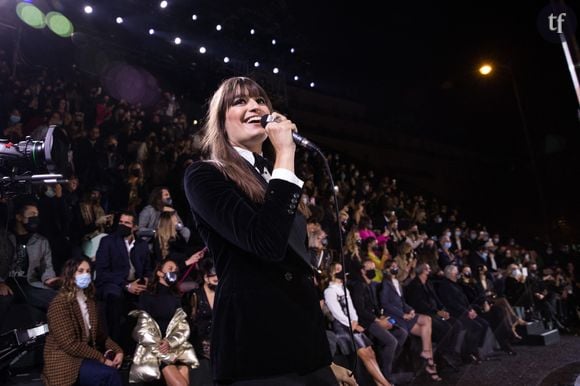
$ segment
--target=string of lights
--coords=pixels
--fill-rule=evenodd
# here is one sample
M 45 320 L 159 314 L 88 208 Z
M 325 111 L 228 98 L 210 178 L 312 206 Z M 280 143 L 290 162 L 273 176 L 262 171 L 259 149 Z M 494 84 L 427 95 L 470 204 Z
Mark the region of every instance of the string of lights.
M 192 11 L 190 6 L 185 6 L 177 0 L 142 3 L 137 5 L 134 1 L 128 0 L 124 6 L 118 2 L 100 2 L 94 0 L 89 3 L 80 4 L 43 0 L 26 0 L 16 4 L 16 13 L 22 22 L 34 29 L 42 29 L 47 28 L 62 38 L 75 38 L 75 34 L 88 33 L 94 28 L 110 34 L 114 28 L 121 29 L 114 32 L 124 34 L 123 39 L 156 39 L 171 45 L 180 47 L 185 53 L 189 52 L 210 57 L 221 62 L 225 65 L 242 62 L 248 67 L 253 67 L 255 71 L 268 72 L 295 84 L 313 88 L 317 85 L 311 78 L 309 81 L 308 62 L 300 57 L 296 45 L 287 43 L 284 39 L 274 36 L 278 25 L 256 17 L 253 10 L 245 10 L 250 22 L 241 16 L 233 16 L 223 17 L 222 12 L 207 6 L 205 10 L 199 3 L 198 10 Z M 189 24 L 183 24 L 186 14 Z

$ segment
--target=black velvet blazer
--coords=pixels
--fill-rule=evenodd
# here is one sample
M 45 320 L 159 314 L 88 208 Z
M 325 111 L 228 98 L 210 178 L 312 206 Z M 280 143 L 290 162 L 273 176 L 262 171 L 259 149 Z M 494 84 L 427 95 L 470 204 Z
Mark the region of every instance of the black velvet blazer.
M 319 299 L 312 280 L 312 269 L 303 258 L 309 258 L 303 245 L 301 250 L 289 245 L 291 234 L 305 235 L 306 225 L 303 216 L 299 222 L 296 211 L 301 191 L 299 187 L 285 180 L 271 179 L 267 187 L 265 202 L 261 204 L 253 203 L 233 182 L 229 180 L 211 163 L 201 161 L 190 166 L 185 175 L 185 190 L 198 231 L 214 259 L 219 281 L 215 300 L 211 352 L 215 381 L 243 380 L 292 373 L 305 373 L 329 365 L 331 361 Z

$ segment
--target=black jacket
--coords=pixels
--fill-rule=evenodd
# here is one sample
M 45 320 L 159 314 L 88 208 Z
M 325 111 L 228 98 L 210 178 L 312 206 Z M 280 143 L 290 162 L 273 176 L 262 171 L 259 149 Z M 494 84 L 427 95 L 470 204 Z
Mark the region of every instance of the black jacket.
M 375 285 L 370 285 L 363 281 L 365 279 L 357 278 L 350 281 L 350 291 L 354 307 L 355 307 L 358 317 L 358 323 L 366 329 L 371 325 L 380 313 L 380 307 L 378 303 L 378 290 Z
M 211 350 L 214 378 L 218 381 L 241 380 L 280 375 L 294 372 L 307 373 L 328 365 L 331 361 L 318 294 L 313 284 L 311 267 L 304 243 L 306 234 L 306 220 L 295 213 L 302 189 L 292 183 L 278 179 L 271 179 L 266 189 L 265 203 L 255 204 L 231 181 L 209 162 L 196 162 L 187 169 L 184 180 L 185 190 L 199 234 L 212 254 L 219 279 L 213 311 L 214 317 Z M 300 252 L 293 241 L 298 238 L 303 241 Z
M 448 279 L 444 279 L 438 288 L 438 294 L 441 301 L 452 317 L 458 318 L 472 309 L 471 305 L 460 284 L 453 282 Z
M 417 313 L 428 315 L 434 315 L 439 311 L 444 309 L 443 305 L 436 293 L 431 282 L 428 279 L 424 286 L 419 277 L 415 277 L 407 286 L 405 289 L 405 298 L 408 304 L 415 309 Z

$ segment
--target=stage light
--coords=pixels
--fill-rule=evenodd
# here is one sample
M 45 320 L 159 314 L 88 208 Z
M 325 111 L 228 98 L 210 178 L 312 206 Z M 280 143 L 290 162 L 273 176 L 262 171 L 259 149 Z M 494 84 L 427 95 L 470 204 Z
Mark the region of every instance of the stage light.
M 290 53 L 294 54 L 295 53 L 295 49 L 293 48 L 291 48 L 290 51 Z
M 87 14 L 92 14 L 93 12 L 93 7 L 89 5 L 88 5 L 84 7 L 84 12 Z
M 122 17 L 117 17 L 116 19 L 116 23 L 118 24 L 122 24 L 124 20 L 123 19 Z
M 223 63 L 229 63 L 230 60 L 229 57 L 225 56 L 227 57 L 224 57 L 223 61 L 225 62 Z
M 221 31 L 222 29 L 222 27 L 219 23 L 217 26 L 216 24 L 216 29 L 217 31 Z
M 151 27 L 148 31 L 149 35 L 153 35 L 155 34 L 155 30 L 152 28 Z
M 16 12 L 19 18 L 25 23 L 31 27 L 38 29 L 44 28 L 46 24 L 45 23 L 45 16 L 43 12 L 38 8 L 32 4 L 24 3 L 19 3 L 16 8 Z
M 198 125 L 199 121 L 198 123 L 198 120 L 194 119 L 193 121 L 193 125 Z
M 203 46 L 202 45 L 199 49 L 199 53 L 204 54 L 207 52 L 206 48 Z
M 279 72 L 279 70 L 276 66 L 274 69 L 273 67 L 273 72 L 274 74 L 278 74 Z
M 293 77 L 294 81 L 298 81 L 299 80 L 299 76 L 296 75 Z
M 483 64 L 478 70 L 480 74 L 485 76 L 489 75 L 493 71 L 493 67 L 489 64 Z
M 168 2 L 166 0 L 162 0 L 164 1 L 161 1 L 159 5 L 160 7 L 160 8 L 164 9 L 168 6 Z
M 192 15 L 192 20 L 195 21 L 198 19 L 198 16 L 195 14 Z
M 50 30 L 60 37 L 66 38 L 72 36 L 74 30 L 73 25 L 70 20 L 59 12 L 49 12 L 46 16 L 45 20 Z
M 255 29 L 252 28 L 250 31 L 250 34 L 253 35 L 255 34 Z
M 260 66 L 260 64 L 257 60 L 255 63 L 254 61 L 254 67 L 256 67 L 256 68 Z
M 179 45 L 180 45 L 182 41 L 180 37 L 176 37 L 174 40 L 174 44 Z
M 314 88 L 315 87 L 315 83 L 313 82 L 311 82 L 310 85 L 311 88 Z
M 272 39 L 271 43 L 272 45 L 276 45 L 276 39 Z

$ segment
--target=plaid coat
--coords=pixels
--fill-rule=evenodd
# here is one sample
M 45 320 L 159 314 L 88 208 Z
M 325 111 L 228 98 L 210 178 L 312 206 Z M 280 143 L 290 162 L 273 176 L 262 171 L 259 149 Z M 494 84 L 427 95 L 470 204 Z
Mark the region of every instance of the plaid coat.
M 44 349 L 44 367 L 42 377 L 44 385 L 51 386 L 61 386 L 72 385 L 76 382 L 81 364 L 84 359 L 93 359 L 104 363 L 104 352 L 109 349 L 117 353 L 123 350 L 103 332 L 98 316 L 96 302 L 92 299 L 87 299 L 87 305 L 91 327 L 90 336 L 86 335 L 82 314 L 76 297 L 69 301 L 65 293 L 59 292 L 50 305 L 47 313 L 49 330 Z

